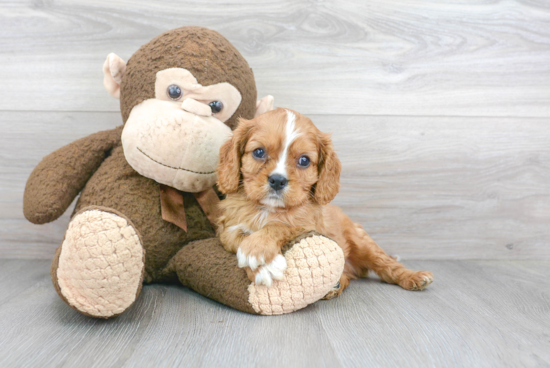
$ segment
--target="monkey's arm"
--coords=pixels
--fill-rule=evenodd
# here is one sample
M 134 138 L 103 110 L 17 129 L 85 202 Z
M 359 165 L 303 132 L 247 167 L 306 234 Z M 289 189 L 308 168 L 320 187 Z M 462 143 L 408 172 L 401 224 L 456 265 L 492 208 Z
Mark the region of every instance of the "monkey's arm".
M 62 215 L 90 178 L 116 145 L 119 144 L 123 126 L 111 130 L 102 131 L 80 139 L 57 150 L 42 159 L 30 175 L 25 188 L 23 209 L 25 217 L 31 222 L 37 224 L 42 224 L 53 221 Z

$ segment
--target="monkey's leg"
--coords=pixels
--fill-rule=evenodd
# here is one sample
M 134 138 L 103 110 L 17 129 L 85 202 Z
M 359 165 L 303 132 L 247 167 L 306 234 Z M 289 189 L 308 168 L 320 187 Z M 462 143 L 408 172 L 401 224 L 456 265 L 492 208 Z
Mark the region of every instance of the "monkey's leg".
M 224 249 L 218 238 L 195 241 L 183 247 L 169 263 L 168 271 L 176 273 L 181 283 L 214 300 L 239 310 L 254 314 L 271 315 L 289 313 L 303 308 L 323 298 L 340 279 L 344 266 L 344 255 L 341 248 L 333 241 L 314 232 L 310 232 L 297 237 L 283 248 L 283 254 L 288 264 L 282 280 L 274 280 L 272 286 L 256 285 L 249 280 L 245 270 L 238 267 L 237 257 Z
M 51 269 L 52 281 L 58 293 L 65 302 L 78 311 L 86 315 L 99 318 L 108 318 L 121 314 L 133 304 L 141 290 L 144 266 L 144 251 L 139 235 L 130 221 L 123 215 L 113 210 L 100 207 L 87 207 L 75 215 L 71 220 L 62 244 L 57 250 Z

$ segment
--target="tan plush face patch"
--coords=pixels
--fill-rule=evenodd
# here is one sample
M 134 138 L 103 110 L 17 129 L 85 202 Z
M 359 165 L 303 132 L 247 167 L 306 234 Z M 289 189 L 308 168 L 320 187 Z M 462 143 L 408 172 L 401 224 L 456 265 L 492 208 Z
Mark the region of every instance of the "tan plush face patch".
M 150 99 L 136 106 L 132 111 L 122 133 L 122 141 L 125 157 L 129 164 L 139 173 L 158 182 L 183 191 L 194 193 L 200 192 L 210 188 L 215 184 L 217 176 L 215 171 L 219 160 L 219 148 L 231 135 L 231 129 L 212 116 L 205 117 L 185 111 L 180 107 L 172 102 Z
M 188 70 L 180 68 L 169 68 L 158 72 L 155 84 L 155 97 L 144 101 L 133 108 L 124 127 L 122 141 L 125 157 L 129 164 L 139 173 L 158 182 L 183 191 L 195 193 L 211 188 L 217 180 L 216 169 L 219 159 L 219 148 L 231 136 L 231 130 L 224 122 L 232 116 L 241 102 L 241 96 L 235 87 L 227 83 L 220 83 L 209 86 L 201 86 Z
M 158 72 L 156 77 L 155 88 L 155 96 L 157 100 L 170 101 L 176 103 L 184 103 L 185 100 L 192 99 L 207 106 L 212 103 L 219 102 L 223 108 L 218 112 L 212 111 L 212 116 L 223 122 L 227 121 L 234 113 L 240 105 L 242 98 L 238 90 L 229 83 L 220 83 L 208 86 L 203 86 L 199 84 L 194 76 L 187 69 L 179 68 L 170 68 Z

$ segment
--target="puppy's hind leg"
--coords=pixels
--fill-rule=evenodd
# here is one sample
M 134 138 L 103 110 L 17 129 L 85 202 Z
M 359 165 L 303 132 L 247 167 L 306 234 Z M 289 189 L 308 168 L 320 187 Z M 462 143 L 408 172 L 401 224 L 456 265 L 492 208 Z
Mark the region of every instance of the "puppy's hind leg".
M 344 273 L 343 273 L 340 278 L 339 282 L 322 298 L 326 300 L 332 299 L 341 295 L 344 290 L 348 287 L 350 282 L 350 278 Z
M 385 253 L 363 229 L 359 224 L 355 224 L 348 217 L 344 229 L 344 236 L 349 247 L 349 254 L 346 262 L 354 269 L 354 273 L 360 277 L 366 274 L 367 269 L 370 269 L 377 273 L 382 280 L 388 283 L 397 284 L 407 290 L 422 290 L 432 283 L 433 279 L 433 273 L 426 271 L 417 271 L 409 270 L 394 258 Z

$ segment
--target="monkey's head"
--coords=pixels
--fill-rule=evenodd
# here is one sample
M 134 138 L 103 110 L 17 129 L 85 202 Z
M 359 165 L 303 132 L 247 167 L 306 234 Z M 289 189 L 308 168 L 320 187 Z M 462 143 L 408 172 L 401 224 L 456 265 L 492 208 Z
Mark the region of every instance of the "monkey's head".
M 139 173 L 158 182 L 186 192 L 200 192 L 213 186 L 216 181 L 216 169 L 219 158 L 219 148 L 230 137 L 239 117 L 249 119 L 273 108 L 273 99 L 270 95 L 257 102 L 254 76 L 247 62 L 228 40 L 215 31 L 199 27 L 182 27 L 162 34 L 140 48 L 126 63 L 113 53 L 109 55 L 103 66 L 105 87 L 112 96 L 120 99 L 121 113 L 125 124 L 122 134 L 122 143 L 126 160 Z

